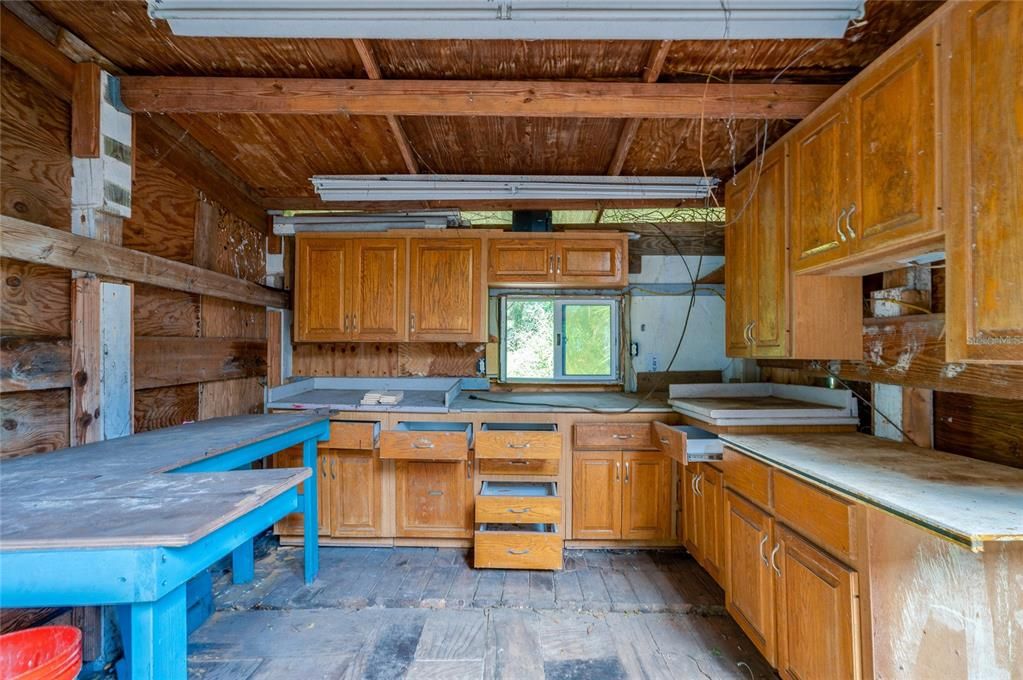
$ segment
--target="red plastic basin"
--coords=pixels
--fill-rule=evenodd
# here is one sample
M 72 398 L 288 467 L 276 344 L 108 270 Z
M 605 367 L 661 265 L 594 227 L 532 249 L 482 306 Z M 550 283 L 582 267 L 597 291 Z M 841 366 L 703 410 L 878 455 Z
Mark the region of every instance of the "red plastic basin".
M 26 629 L 0 636 L 0 680 L 73 680 L 80 671 L 82 664 L 82 634 L 78 628 L 67 626 L 46 626 Z

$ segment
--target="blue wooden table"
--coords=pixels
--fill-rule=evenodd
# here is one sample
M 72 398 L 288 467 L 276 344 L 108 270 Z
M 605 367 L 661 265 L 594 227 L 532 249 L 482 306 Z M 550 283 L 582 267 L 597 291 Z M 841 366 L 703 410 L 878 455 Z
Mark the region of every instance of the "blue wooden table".
M 318 569 L 316 474 L 317 441 L 328 439 L 327 415 L 305 413 L 216 419 L 5 462 L 0 468 L 0 607 L 117 605 L 125 651 L 124 669 L 131 678 L 185 678 L 187 668 L 186 584 L 216 561 L 231 553 L 236 583 L 253 578 L 253 537 L 291 512 L 304 512 L 306 582 L 314 580 Z M 254 461 L 300 443 L 303 447 L 303 468 L 271 470 L 245 470 Z

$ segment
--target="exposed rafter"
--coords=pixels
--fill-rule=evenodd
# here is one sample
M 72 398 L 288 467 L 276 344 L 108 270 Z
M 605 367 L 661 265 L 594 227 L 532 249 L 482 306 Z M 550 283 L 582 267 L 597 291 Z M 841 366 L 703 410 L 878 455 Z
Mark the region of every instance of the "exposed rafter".
M 122 101 L 131 111 L 162 113 L 345 114 L 349 115 L 551 117 L 595 118 L 717 118 L 800 119 L 808 115 L 839 88 L 834 85 L 577 82 L 561 81 L 459 81 L 208 77 L 132 76 L 121 78 Z
M 626 121 L 619 139 L 607 174 L 613 176 L 619 175 L 623 169 L 628 153 L 641 122 L 641 118 L 631 118 Z M 655 44 L 651 51 L 643 72 L 642 81 L 646 83 L 656 83 L 659 77 L 672 42 L 665 40 Z
M 404 131 L 396 116 L 387 114 L 386 119 L 394 137 L 398 149 L 409 173 L 414 174 L 419 174 L 419 167 Z M 353 42 L 367 73 L 368 78 L 372 80 L 382 80 L 382 75 L 371 48 L 367 41 L 356 38 Z

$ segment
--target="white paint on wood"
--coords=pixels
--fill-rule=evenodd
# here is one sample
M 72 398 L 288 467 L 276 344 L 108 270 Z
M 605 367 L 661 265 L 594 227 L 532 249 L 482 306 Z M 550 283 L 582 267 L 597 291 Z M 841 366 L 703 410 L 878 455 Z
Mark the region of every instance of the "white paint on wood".
M 871 387 L 872 391 L 873 421 L 873 432 L 876 436 L 900 442 L 904 440 L 902 434 L 893 423 L 901 426 L 903 419 L 903 390 L 901 386 L 883 384 L 879 383 L 872 383 Z
M 125 436 L 133 433 L 133 411 L 132 370 L 133 362 L 132 285 L 104 282 L 102 286 L 100 315 L 101 369 L 101 438 L 108 439 Z
M 132 115 L 115 107 L 117 84 L 116 78 L 105 72 L 101 72 L 100 137 L 100 156 L 96 158 L 72 158 L 72 232 L 96 239 L 98 232 L 96 211 L 126 218 L 131 216 L 132 166 L 133 153 L 132 144 Z

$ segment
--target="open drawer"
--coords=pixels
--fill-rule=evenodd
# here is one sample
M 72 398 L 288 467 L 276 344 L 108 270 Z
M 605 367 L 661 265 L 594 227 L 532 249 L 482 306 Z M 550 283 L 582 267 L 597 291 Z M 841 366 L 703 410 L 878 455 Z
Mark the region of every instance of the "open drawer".
M 472 445 L 472 423 L 425 421 L 404 421 L 398 423 L 393 430 L 382 432 L 380 438 L 380 459 L 415 460 L 468 460 L 468 453 Z
M 699 462 L 720 461 L 723 457 L 723 444 L 716 434 L 692 426 L 670 425 L 657 421 L 654 425 L 655 434 L 662 452 L 683 465 Z
M 330 440 L 318 443 L 318 448 L 345 449 L 372 450 L 378 447 L 381 430 L 380 421 L 365 421 L 331 420 L 329 426 Z
M 474 568 L 535 569 L 559 570 L 563 567 L 562 540 L 555 524 L 535 523 L 537 524 L 482 524 L 475 533 L 474 546 Z
M 561 522 L 561 499 L 557 496 L 557 482 L 520 482 L 484 481 L 475 505 L 475 519 L 477 523 L 514 524 L 528 522 L 557 524 Z
M 483 423 L 475 441 L 475 454 L 477 459 L 485 460 L 492 459 L 530 460 L 560 460 L 562 453 L 562 435 L 557 429 L 557 425 L 553 423 Z

